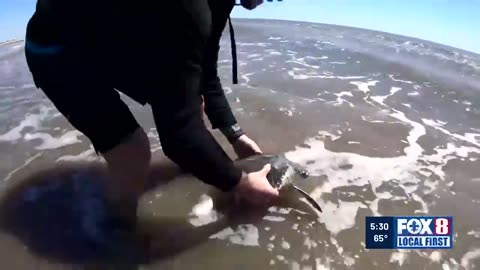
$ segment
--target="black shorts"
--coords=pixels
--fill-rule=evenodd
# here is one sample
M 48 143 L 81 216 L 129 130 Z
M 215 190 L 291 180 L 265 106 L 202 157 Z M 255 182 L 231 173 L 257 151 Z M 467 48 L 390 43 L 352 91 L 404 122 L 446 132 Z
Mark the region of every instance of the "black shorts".
M 177 106 L 191 106 L 194 102 L 199 109 L 201 104 L 200 94 L 201 68 L 202 56 L 211 27 L 210 10 L 207 0 L 191 0 L 192 6 L 177 7 L 177 22 L 174 27 L 170 25 L 150 25 L 155 19 L 155 14 L 147 14 L 143 20 L 146 24 L 136 23 L 140 32 L 159 38 L 146 37 L 143 41 L 135 40 L 136 29 L 126 30 L 121 46 L 118 40 L 111 40 L 111 44 L 116 44 L 111 51 L 96 51 L 90 43 L 83 44 L 81 39 L 65 44 L 57 44 L 50 46 L 40 46 L 27 38 L 25 51 L 27 62 L 37 87 L 41 89 L 57 108 L 68 120 L 72 125 L 90 139 L 97 152 L 105 153 L 128 138 L 140 126 L 126 104 L 120 99 L 119 90 L 142 104 L 150 103 L 159 130 L 159 121 L 164 120 L 169 110 Z M 113 33 L 124 31 L 113 29 Z
M 55 48 L 31 48 L 36 45 L 26 40 L 26 58 L 36 86 L 42 90 L 62 115 L 64 115 L 72 125 L 90 139 L 97 152 L 104 153 L 123 141 L 140 126 L 137 122 L 127 106 L 120 98 L 119 94 L 100 72 L 91 69 L 75 61 L 61 49 Z

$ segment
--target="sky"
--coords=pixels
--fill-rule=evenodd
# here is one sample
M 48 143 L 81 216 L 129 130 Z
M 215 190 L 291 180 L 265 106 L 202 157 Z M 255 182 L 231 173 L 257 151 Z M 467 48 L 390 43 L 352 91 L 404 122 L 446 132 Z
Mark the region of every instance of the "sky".
M 264 4 L 252 11 L 247 10 L 237 6 L 231 14 L 233 18 L 266 18 L 305 21 L 350 26 L 382 31 L 424 39 L 475 52 L 480 53 L 480 15 L 480 0 L 288 0 L 269 2 L 264 0 Z M 0 41 L 10 39 L 23 39 L 26 24 L 33 13 L 35 8 L 36 0 L 0 0 Z

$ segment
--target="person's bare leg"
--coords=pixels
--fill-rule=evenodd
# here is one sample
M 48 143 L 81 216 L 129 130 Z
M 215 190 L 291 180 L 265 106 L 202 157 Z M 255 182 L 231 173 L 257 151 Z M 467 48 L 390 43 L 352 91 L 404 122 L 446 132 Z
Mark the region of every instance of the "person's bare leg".
M 201 115 L 202 119 L 206 118 L 204 117 L 205 113 L 205 103 L 203 95 L 201 97 L 202 101 L 201 106 Z
M 106 185 L 107 189 L 107 199 L 109 202 L 111 214 L 115 216 L 135 220 L 137 208 L 138 200 L 145 190 L 146 183 L 150 165 L 151 157 L 151 151 L 148 137 L 142 128 L 138 128 L 126 141 L 103 154 L 108 166 L 111 177 Z

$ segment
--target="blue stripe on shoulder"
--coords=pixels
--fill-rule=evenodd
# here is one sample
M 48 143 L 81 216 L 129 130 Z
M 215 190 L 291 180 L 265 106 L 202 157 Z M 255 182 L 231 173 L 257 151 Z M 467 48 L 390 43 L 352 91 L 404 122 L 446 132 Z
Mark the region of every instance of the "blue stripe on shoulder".
M 44 45 L 32 42 L 27 39 L 25 43 L 25 49 L 32 53 L 39 54 L 55 54 L 59 53 L 63 50 L 63 46 L 61 45 L 57 45 L 53 44 L 49 45 Z

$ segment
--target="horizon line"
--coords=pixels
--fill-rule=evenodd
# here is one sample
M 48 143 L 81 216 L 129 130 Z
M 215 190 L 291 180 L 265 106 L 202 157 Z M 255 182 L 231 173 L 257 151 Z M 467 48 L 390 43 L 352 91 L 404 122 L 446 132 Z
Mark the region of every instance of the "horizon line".
M 243 17 L 230 16 L 232 19 L 249 20 L 277 21 L 294 22 L 315 24 L 322 25 L 326 25 L 340 27 L 355 29 L 381 33 L 398 36 L 406 38 L 412 38 L 423 41 L 432 43 L 438 45 L 445 46 L 450 48 L 459 50 L 480 56 L 480 51 L 475 51 L 468 49 L 462 48 L 447 44 L 436 41 L 430 40 L 423 38 L 413 36 L 409 36 L 405 34 L 396 33 L 390 32 L 384 30 L 380 30 L 347 25 L 338 24 L 330 23 L 318 22 L 299 20 L 289 19 L 267 18 Z M 0 45 L 13 42 L 24 41 L 24 38 L 11 38 L 13 39 L 0 40 Z
M 295 22 L 307 23 L 333 26 L 349 28 L 355 29 L 364 30 L 398 36 L 409 38 L 413 38 L 419 40 L 424 41 L 451 48 L 478 55 L 480 56 L 480 49 L 478 52 L 470 49 L 462 48 L 452 45 L 419 37 L 414 36 L 410 36 L 405 34 L 390 32 L 384 30 L 380 30 L 355 26 L 346 25 L 329 23 L 319 22 L 308 21 L 288 19 L 269 18 L 241 17 L 236 17 L 232 16 L 231 19 L 252 20 L 262 20 Z

